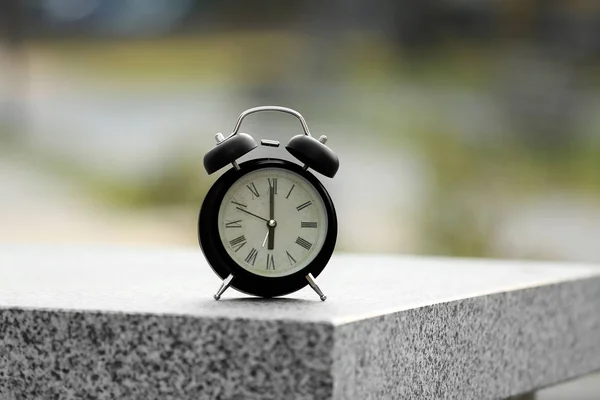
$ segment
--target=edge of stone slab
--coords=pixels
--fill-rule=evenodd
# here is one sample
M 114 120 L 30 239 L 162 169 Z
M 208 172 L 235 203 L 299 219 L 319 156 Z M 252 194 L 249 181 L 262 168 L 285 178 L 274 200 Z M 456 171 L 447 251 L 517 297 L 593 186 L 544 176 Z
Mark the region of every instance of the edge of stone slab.
M 107 398 L 162 398 L 170 396 L 180 399 L 230 397 L 253 399 L 271 399 L 290 398 L 292 394 L 309 398 L 331 398 L 333 387 L 332 365 L 333 333 L 334 327 L 328 323 L 188 316 L 61 310 L 31 310 L 5 307 L 0 314 L 0 393 L 18 398 L 56 398 L 97 396 L 101 394 Z
M 600 278 L 600 269 L 583 272 L 579 271 L 579 275 L 567 278 L 553 279 L 532 284 L 511 285 L 492 290 L 474 292 L 467 297 L 461 295 L 444 297 L 432 302 L 430 301 L 417 301 L 394 307 L 390 307 L 382 311 L 370 313 L 364 313 L 350 317 L 342 317 L 332 318 L 331 322 L 336 326 L 341 326 L 387 315 L 396 314 L 405 311 L 417 309 L 430 306 L 483 297 L 504 293 L 516 292 L 526 290 L 572 282 L 577 281 L 584 281 L 597 278 Z
M 600 276 L 566 280 L 550 285 L 543 285 L 444 303 L 438 303 L 337 326 L 335 331 L 334 352 L 334 399 L 357 398 L 381 399 L 390 398 L 505 398 L 540 389 L 600 370 L 600 315 L 597 311 L 600 304 Z

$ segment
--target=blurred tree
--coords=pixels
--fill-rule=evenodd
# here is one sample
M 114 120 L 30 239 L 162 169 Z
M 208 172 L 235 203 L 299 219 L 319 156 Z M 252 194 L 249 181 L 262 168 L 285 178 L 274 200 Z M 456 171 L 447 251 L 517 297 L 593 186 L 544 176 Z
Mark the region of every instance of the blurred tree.
M 25 117 L 26 73 L 26 62 L 24 50 L 25 31 L 24 27 L 25 19 L 24 6 L 22 0 L 5 0 L 0 3 L 0 38 L 2 45 L 0 55 L 0 69 L 6 77 L 6 93 L 0 95 L 0 137 L 10 135 L 12 140 L 18 138 L 18 132 L 25 122 Z

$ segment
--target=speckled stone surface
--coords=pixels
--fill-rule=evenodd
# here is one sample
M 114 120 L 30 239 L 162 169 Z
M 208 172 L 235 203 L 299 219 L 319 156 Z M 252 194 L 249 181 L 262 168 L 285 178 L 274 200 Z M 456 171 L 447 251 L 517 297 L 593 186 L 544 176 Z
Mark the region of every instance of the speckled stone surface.
M 430 258 L 337 255 L 317 280 L 329 298 L 323 304 L 309 288 L 282 299 L 268 300 L 249 298 L 230 289 L 218 303 L 211 299 L 220 282 L 198 251 L 104 248 L 0 247 L 0 399 L 281 399 L 500 398 L 524 393 L 600 369 L 600 268 L 583 265 Z

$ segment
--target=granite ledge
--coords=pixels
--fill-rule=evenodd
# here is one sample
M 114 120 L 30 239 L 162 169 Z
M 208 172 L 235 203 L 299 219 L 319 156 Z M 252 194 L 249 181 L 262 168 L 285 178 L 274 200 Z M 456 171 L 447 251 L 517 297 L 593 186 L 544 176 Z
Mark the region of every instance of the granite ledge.
M 219 282 L 197 251 L 36 247 L 0 247 L 0 397 L 9 399 L 48 398 L 230 398 L 261 399 L 497 398 L 520 394 L 600 369 L 600 270 L 594 265 L 382 256 L 336 255 L 318 280 L 329 298 L 324 304 L 308 289 L 282 299 L 262 300 L 228 292 L 219 303 L 210 298 Z

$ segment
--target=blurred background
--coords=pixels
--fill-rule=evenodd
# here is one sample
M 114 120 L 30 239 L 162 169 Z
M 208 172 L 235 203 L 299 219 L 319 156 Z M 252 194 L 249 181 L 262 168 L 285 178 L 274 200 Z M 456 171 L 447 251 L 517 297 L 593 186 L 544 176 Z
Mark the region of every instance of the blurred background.
M 0 4 L 0 241 L 15 243 L 87 243 L 177 246 L 196 246 L 196 217 L 204 195 L 217 176 L 206 176 L 201 159 L 214 144 L 215 132 L 230 133 L 241 111 L 259 105 L 283 105 L 301 111 L 315 136 L 326 134 L 342 163 L 336 179 L 322 178 L 337 205 L 341 229 L 337 247 L 339 251 L 388 252 L 452 256 L 516 258 L 600 262 L 600 2 L 593 0 L 378 0 L 286 1 L 130 0 L 3 0 Z M 293 117 L 271 113 L 247 117 L 241 129 L 259 137 L 285 142 L 302 128 Z M 267 154 L 288 158 L 282 147 Z

